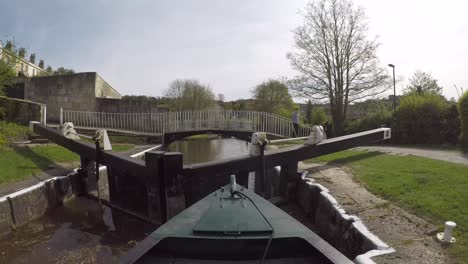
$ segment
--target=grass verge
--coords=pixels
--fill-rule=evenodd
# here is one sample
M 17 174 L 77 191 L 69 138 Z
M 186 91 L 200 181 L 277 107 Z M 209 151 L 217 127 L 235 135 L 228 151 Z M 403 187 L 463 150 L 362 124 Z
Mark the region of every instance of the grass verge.
M 351 168 L 358 181 L 364 184 L 368 190 L 393 202 L 413 213 L 439 225 L 441 231 L 445 221 L 450 220 L 457 222 L 457 227 L 454 235 L 457 239 L 457 243 L 449 247 L 450 254 L 457 259 L 457 263 L 468 263 L 468 166 L 442 161 L 413 156 L 400 156 L 384 154 L 377 152 L 367 152 L 348 150 L 316 158 L 310 161 L 317 162 L 327 162 L 343 164 Z
M 59 162 L 68 162 L 79 161 L 79 155 L 76 154 L 58 145 L 47 144 L 45 145 L 14 147 L 0 147 L 0 166 L 1 170 L 0 175 L 0 184 L 21 180 L 31 176 L 47 169 L 49 165 Z M 135 146 L 131 144 L 117 144 L 113 146 L 113 152 L 119 152 L 129 150 Z

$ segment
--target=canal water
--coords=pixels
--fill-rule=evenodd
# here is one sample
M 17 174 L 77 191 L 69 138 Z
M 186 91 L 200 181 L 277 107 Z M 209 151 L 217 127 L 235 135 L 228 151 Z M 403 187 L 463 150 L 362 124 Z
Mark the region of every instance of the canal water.
M 209 137 L 210 138 L 192 139 L 188 139 L 177 141 L 169 145 L 167 149 L 169 151 L 181 152 L 183 155 L 183 160 L 184 164 L 190 164 L 235 157 L 249 154 L 249 149 L 250 143 L 233 138 Z
M 33 221 L 0 239 L 0 263 L 22 264 L 27 263 L 91 264 L 98 263 L 113 263 L 135 245 L 149 234 L 154 231 L 156 227 L 105 206 L 100 206 L 96 201 L 79 197 L 66 202 L 63 206 L 55 209 L 39 219 Z M 231 138 L 209 137 L 211 138 L 190 139 L 174 142 L 166 150 L 182 152 L 184 159 L 184 164 L 189 164 L 219 159 L 229 158 L 248 154 L 250 144 L 244 141 Z
M 81 197 L 72 199 L 39 219 L 31 222 L 4 237 L 0 241 L 0 263 L 24 264 L 35 263 L 81 264 L 102 263 L 114 263 L 120 257 L 148 234 L 155 230 L 154 226 L 106 207 L 101 207 L 96 201 Z

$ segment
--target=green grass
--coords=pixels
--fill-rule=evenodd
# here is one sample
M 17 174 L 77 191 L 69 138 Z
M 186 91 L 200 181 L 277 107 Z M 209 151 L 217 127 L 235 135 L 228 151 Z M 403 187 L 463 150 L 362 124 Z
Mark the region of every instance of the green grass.
M 16 124 L 17 123 L 12 123 L 4 121 L 0 121 L 0 146 L 6 145 L 15 141 L 18 141 L 27 139 L 27 138 L 31 132 L 29 128 L 29 127 Z
M 79 161 L 79 155 L 76 154 L 60 146 L 48 144 L 46 145 L 40 145 L 32 147 L 24 146 L 26 147 L 0 147 L 0 167 L 2 171 L 0 174 L 0 184 L 21 180 L 31 176 L 47 169 L 49 165 L 59 162 L 68 162 Z M 135 146 L 131 144 L 117 144 L 113 146 L 113 152 L 119 152 L 129 150 Z
M 454 235 L 457 239 L 457 243 L 448 248 L 452 256 L 456 257 L 459 263 L 468 263 L 468 166 L 413 156 L 400 156 L 384 154 L 377 152 L 365 152 L 348 150 L 316 158 L 311 161 L 316 162 L 329 162 L 343 164 L 351 168 L 358 181 L 364 184 L 369 191 L 383 197 L 416 214 L 440 226 L 440 230 L 443 230 L 444 221 L 451 220 L 458 224 Z
M 115 152 L 121 152 L 126 151 L 131 149 L 136 145 L 132 144 L 113 144 L 112 147 L 112 151 Z
M 110 134 L 109 139 L 112 145 L 117 144 L 128 144 L 141 145 L 148 144 L 146 137 L 128 136 L 119 136 L 111 135 Z
M 8 147 L 0 147 L 0 167 L 2 171 L 0 175 L 0 185 L 9 182 L 21 180 L 46 169 L 51 164 L 58 162 L 66 162 L 79 160 L 79 156 L 68 150 L 56 145 L 42 145 L 44 146 L 26 147 L 16 147 L 12 148 Z
M 305 140 L 290 140 L 292 141 L 281 142 L 273 143 L 270 145 L 278 146 L 280 149 L 283 148 L 289 147 L 297 145 L 303 145 L 305 142 Z
M 215 139 L 219 137 L 217 134 L 198 134 L 200 135 L 195 135 L 188 137 L 187 137 L 182 140 L 201 140 L 199 139 L 208 140 Z

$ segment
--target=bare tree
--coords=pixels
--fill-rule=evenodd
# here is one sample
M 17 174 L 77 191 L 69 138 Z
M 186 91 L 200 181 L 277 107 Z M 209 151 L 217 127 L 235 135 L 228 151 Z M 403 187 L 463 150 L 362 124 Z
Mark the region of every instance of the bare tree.
M 405 89 L 405 93 L 436 93 L 440 95 L 442 94 L 442 92 L 443 88 L 439 85 L 437 80 L 434 78 L 428 73 L 419 70 L 414 73 L 414 75 L 409 79 L 410 85 Z
M 164 95 L 172 99 L 172 108 L 173 108 L 177 111 L 183 110 L 182 109 L 182 99 L 184 87 L 184 80 L 179 79 L 175 79 L 177 80 L 172 81 L 167 90 L 166 90 Z
M 215 96 L 210 87 L 206 85 L 201 84 L 198 80 L 185 80 L 177 79 L 171 83 L 168 89 L 166 91 L 164 95 L 172 99 L 172 109 L 177 111 L 190 110 L 199 110 L 206 109 L 215 105 Z
M 298 27 L 294 32 L 296 51 L 287 54 L 294 69 L 298 71 L 299 75 L 289 82 L 290 88 L 294 91 L 296 96 L 304 97 L 318 101 L 329 101 L 335 134 L 339 135 L 343 133 L 345 120 L 349 103 L 368 97 L 375 96 L 387 90 L 389 86 L 386 82 L 388 76 L 383 68 L 379 66 L 379 61 L 376 54 L 379 44 L 375 38 L 371 41 L 367 37 L 367 23 L 363 9 L 354 6 L 350 0 L 319 0 L 308 3 L 303 13 L 305 21 L 303 26 Z

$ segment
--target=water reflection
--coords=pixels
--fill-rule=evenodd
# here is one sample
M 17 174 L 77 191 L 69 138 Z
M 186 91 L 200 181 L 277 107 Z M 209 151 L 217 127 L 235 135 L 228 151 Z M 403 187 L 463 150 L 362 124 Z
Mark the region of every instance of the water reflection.
M 207 139 L 197 139 L 195 140 L 189 139 L 177 141 L 169 145 L 168 149 L 166 150 L 180 152 L 183 154 L 184 164 L 190 164 L 235 157 L 237 156 L 249 154 L 249 147 L 250 143 L 240 140 L 232 138 L 219 138 Z

